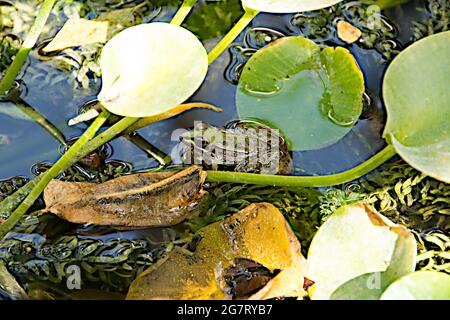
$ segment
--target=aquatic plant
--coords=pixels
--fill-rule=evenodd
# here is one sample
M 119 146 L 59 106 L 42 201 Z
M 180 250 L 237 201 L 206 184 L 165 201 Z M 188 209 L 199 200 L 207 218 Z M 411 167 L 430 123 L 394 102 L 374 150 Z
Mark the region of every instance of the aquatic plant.
M 339 140 L 348 133 L 359 118 L 363 109 L 362 98 L 364 91 L 364 77 L 352 55 L 349 51 L 343 48 L 328 48 L 321 50 L 318 45 L 307 39 L 296 37 L 286 37 L 278 40 L 255 53 L 245 65 L 240 78 L 236 95 L 236 104 L 240 119 L 260 119 L 281 130 L 290 145 L 290 150 L 299 151 L 317 149 L 330 145 Z M 291 117 L 294 109 L 297 116 Z
M 70 265 L 75 265 L 81 267 L 83 286 L 98 282 L 102 288 L 117 291 L 125 291 L 133 279 L 144 269 L 152 264 L 166 247 L 162 245 L 153 249 L 149 247 L 149 242 L 142 240 L 127 240 L 123 239 L 106 241 L 96 239 L 82 238 L 75 236 L 61 236 L 54 239 L 48 239 L 40 235 L 31 233 L 14 233 L 0 242 L 0 260 L 6 263 L 10 272 L 23 281 L 48 281 L 52 283 L 60 283 L 67 278 L 66 268 Z
M 11 65 L 7 70 L 5 74 L 0 81 L 0 95 L 3 95 L 10 90 L 29 54 L 31 50 L 37 42 L 38 38 L 44 27 L 51 10 L 56 1 L 57 0 L 45 0 L 41 6 L 35 22 L 29 32 L 16 55 Z
M 387 73 L 384 84 L 384 96 L 389 117 L 385 133 L 385 137 L 389 145 L 374 157 L 361 165 L 343 173 L 328 176 L 302 177 L 289 177 L 208 171 L 209 182 L 232 182 L 275 185 L 291 187 L 328 186 L 344 183 L 359 178 L 397 154 L 423 173 L 421 177 L 404 181 L 393 188 L 402 206 L 401 211 L 417 204 L 410 191 L 425 180 L 425 174 L 449 183 L 448 160 L 448 132 L 445 128 L 445 120 L 448 116 L 448 109 L 444 102 L 449 98 L 444 86 L 434 84 L 445 83 L 445 76 L 449 73 L 446 53 L 448 49 L 448 32 L 443 32 L 420 41 L 408 48 L 393 61 Z M 141 84 L 146 80 L 153 77 L 147 68 L 139 68 L 131 62 L 123 61 L 122 57 L 129 54 L 128 45 L 135 44 L 136 34 L 132 36 L 133 31 L 147 29 L 138 35 L 154 34 L 150 29 L 160 24 L 132 27 L 112 39 L 106 46 L 104 51 L 106 59 L 102 66 L 105 85 L 99 98 L 106 110 L 102 109 L 100 114 L 83 136 L 71 146 L 57 163 L 25 186 L 11 197 L 4 199 L 0 205 L 1 211 L 6 218 L 15 209 L 7 221 L 0 226 L 0 232 L 3 236 L 19 221 L 38 197 L 48 182 L 97 149 L 107 141 L 122 133 L 130 134 L 134 130 L 153 122 L 162 120 L 199 105 L 177 105 L 184 102 L 200 85 L 205 76 L 208 62 L 211 63 L 257 15 L 259 10 L 271 12 L 282 12 L 300 9 L 309 2 L 298 1 L 270 2 L 270 7 L 260 7 L 260 2 L 246 1 L 246 13 L 231 31 L 207 57 L 203 47 L 196 38 L 185 32 L 185 43 L 195 59 L 181 61 L 181 67 L 185 67 L 183 74 L 167 74 L 167 80 L 182 78 L 182 92 L 175 95 L 170 87 L 160 89 L 166 90 L 163 103 L 143 101 L 146 91 Z M 278 199 L 286 207 L 290 206 L 286 197 L 292 196 L 300 211 L 306 210 L 303 202 L 308 203 L 307 197 L 311 195 L 311 218 L 320 224 L 322 217 L 318 208 L 334 212 L 337 207 L 360 200 L 366 195 L 342 194 L 335 194 L 337 201 L 329 194 L 325 197 L 327 202 L 320 202 L 320 197 L 301 190 L 296 192 L 283 190 L 284 198 Z M 351 119 L 351 125 L 359 118 L 361 111 L 363 85 L 361 80 L 358 85 L 358 99 L 348 99 L 356 104 L 349 110 L 342 110 L 339 104 L 328 103 L 326 107 L 335 107 L 341 111 L 333 114 L 331 118 Z M 349 69 L 339 72 L 334 67 L 344 61 L 354 61 L 350 54 L 335 61 L 326 57 L 321 61 L 312 59 L 315 66 L 323 64 L 319 71 L 326 76 L 347 74 Z M 290 42 L 292 38 L 286 38 L 273 43 L 269 47 L 259 50 L 246 65 L 253 70 L 258 69 L 252 63 L 265 54 L 279 50 L 285 53 L 282 45 Z M 442 207 L 442 200 L 434 198 L 433 209 L 420 207 L 425 221 L 433 210 L 433 219 L 447 213 L 449 208 Z M 110 118 L 109 111 L 127 117 L 117 121 L 109 128 L 95 137 L 96 131 Z M 189 221 L 192 228 L 218 218 L 215 211 Z M 196 1 L 185 1 L 174 20 L 179 25 Z M 241 88 L 247 89 L 257 85 L 256 81 L 264 77 L 256 76 L 251 82 L 245 68 L 241 78 Z M 273 191 L 264 190 L 261 196 L 241 195 L 249 199 L 233 199 L 231 207 L 262 198 Z M 331 84 L 340 95 L 334 95 L 334 100 L 345 100 L 344 90 L 340 87 L 345 81 L 341 80 Z M 441 258 L 445 261 L 445 255 L 426 252 L 429 257 L 422 259 L 434 262 Z M 137 44 L 136 49 L 136 61 L 150 48 Z M 428 85 L 425 94 L 419 90 L 417 81 L 410 81 L 418 77 Z M 138 77 L 138 82 L 134 83 L 127 70 L 142 71 L 142 77 Z M 258 95 L 266 90 L 278 86 L 269 80 L 261 91 L 253 90 Z M 307 46 L 299 46 L 294 54 L 308 54 Z M 443 66 L 432 64 L 429 59 L 430 55 L 443 62 Z M 302 70 L 308 64 L 304 62 L 293 66 L 294 71 Z M 416 122 L 404 118 L 408 112 L 422 121 Z M 383 192 L 379 191 L 372 196 L 376 203 Z M 441 186 L 431 183 L 433 191 L 440 192 Z M 220 217 L 227 214 L 228 207 L 222 207 Z M 438 245 L 439 249 L 446 244 L 445 237 Z M 181 32 L 187 31 L 178 27 L 166 25 Z M 439 226 L 445 225 L 446 221 L 438 218 Z M 276 59 L 272 56 L 265 65 L 269 65 Z M 299 72 L 288 73 L 288 80 Z M 425 107 L 429 108 L 427 114 L 421 113 Z M 325 48 L 323 52 L 331 52 L 332 48 Z M 293 223 L 298 222 L 290 216 L 289 221 Z M 294 144 L 294 150 L 303 149 Z M 332 3 L 319 2 L 324 6 Z M 383 207 L 387 203 L 381 202 L 379 206 Z M 416 69 L 422 65 L 427 69 Z M 421 195 L 428 192 L 421 189 Z M 236 192 L 230 192 L 225 199 Z M 407 110 L 404 105 L 412 105 Z M 219 111 L 208 105 L 207 108 Z M 187 69 L 195 71 L 192 75 Z M 259 97 L 261 101 L 268 97 Z M 434 99 L 430 105 L 430 96 Z M 304 233 L 315 233 L 309 230 Z M 349 103 L 340 105 L 347 107 Z M 20 65 L 20 50 L 18 60 Z M 177 58 L 175 53 L 171 58 Z M 427 72 L 432 69 L 431 75 Z M 23 203 L 17 206 L 25 198 Z
M 28 194 L 21 202 L 11 215 L 0 227 L 0 233 L 3 237 L 21 218 L 33 204 L 37 199 L 51 180 L 87 154 L 93 151 L 125 129 L 139 120 L 136 116 L 124 118 L 105 132 L 110 135 L 107 141 L 100 141 L 99 145 L 89 152 L 76 159 L 77 153 L 82 152 L 81 148 L 85 146 L 95 135 L 98 130 L 106 121 L 110 114 L 107 110 L 103 110 L 102 112 L 80 138 L 71 146 L 57 163 L 33 182 L 28 184 L 29 189 Z M 104 99 L 103 103 L 112 107 L 118 98 L 123 104 L 123 95 L 121 96 L 121 89 L 114 86 L 119 78 L 117 76 L 117 72 L 121 70 L 126 73 L 127 68 L 124 69 L 116 68 L 113 62 L 120 57 L 121 51 L 124 47 L 120 46 L 120 39 L 124 39 L 125 42 L 132 40 L 138 40 L 134 36 L 137 31 L 144 30 L 144 35 L 152 32 L 154 26 L 148 25 L 150 27 L 149 31 L 145 31 L 143 27 L 126 32 L 131 37 L 118 37 L 119 45 L 114 48 L 106 56 L 104 63 L 110 68 L 111 76 L 116 78 L 110 78 L 106 77 L 106 82 L 100 95 L 100 100 Z M 191 77 L 183 72 L 186 70 L 172 70 L 180 76 L 189 76 L 186 80 L 186 89 L 179 91 L 179 96 L 175 96 L 175 100 L 181 100 L 185 99 L 197 89 L 201 82 L 197 80 L 192 83 L 187 81 L 200 78 L 202 81 L 206 73 L 206 52 L 203 58 L 197 56 L 199 49 L 204 50 L 202 46 L 193 42 L 193 49 L 190 55 L 185 55 L 183 61 L 189 63 L 191 58 L 197 61 L 204 61 L 204 65 L 185 65 L 186 68 L 193 68 L 199 71 Z M 32 47 L 28 48 L 29 44 L 23 46 L 24 50 L 21 58 L 16 57 L 17 62 L 11 66 L 2 80 L 3 87 L 0 82 L 0 88 L 3 88 L 5 93 L 9 90 L 19 71 Z M 44 19 L 46 20 L 54 3 L 46 1 L 41 9 L 40 15 L 36 21 L 36 25 L 31 34 L 34 45 L 45 23 Z M 163 109 L 156 113 L 152 112 L 151 109 L 147 109 L 146 113 L 150 112 L 148 115 L 156 118 L 171 115 L 171 111 L 178 112 L 183 111 L 186 109 L 176 107 L 178 103 L 172 101 L 173 104 L 165 104 Z M 162 29 L 168 34 L 182 34 L 189 39 L 189 32 L 174 25 L 170 27 L 168 26 Z M 142 103 L 142 99 L 139 100 L 139 93 L 142 88 L 138 87 L 133 87 L 136 91 L 126 92 L 129 98 L 134 97 L 138 99 L 138 103 Z M 124 128 L 118 132 L 113 129 L 125 124 Z M 184 47 L 190 48 L 190 41 L 184 41 Z M 173 43 L 165 42 L 170 47 Z M 130 83 L 125 82 L 125 86 L 129 86 Z M 9 203 L 7 208 L 13 208 Z M 126 109 L 127 105 L 121 105 Z M 16 200 L 23 197 L 17 197 Z M 14 79 L 10 78 L 14 75 Z M 113 41 L 111 47 L 115 42 Z M 8 71 L 10 75 L 8 78 Z
M 338 189 L 327 189 L 322 191 L 306 188 L 291 190 L 277 187 L 235 184 L 212 185 L 207 189 L 208 195 L 201 204 L 199 214 L 190 218 L 187 222 L 193 233 L 205 226 L 221 220 L 253 203 L 260 202 L 273 203 L 284 215 L 302 244 L 302 252 L 306 256 L 311 240 L 322 223 L 323 219 L 344 205 L 363 202 L 369 203 L 397 224 L 401 224 L 413 229 L 418 245 L 417 269 L 450 272 L 448 252 L 450 248 L 450 238 L 438 230 L 446 231 L 450 226 L 446 217 L 450 208 L 446 200 L 450 191 L 450 186 L 426 176 L 411 167 L 403 161 L 398 159 L 382 166 L 380 170 L 359 181 Z M 3 239 L 0 245 L 0 252 L 9 252 L 7 261 L 19 261 L 22 254 L 28 252 L 26 260 L 31 262 L 20 268 L 18 264 L 14 269 L 20 277 L 31 281 L 51 279 L 56 283 L 63 281 L 63 272 L 59 278 L 55 270 L 64 270 L 58 263 L 65 263 L 71 259 L 38 258 L 34 255 L 35 251 L 26 249 L 30 244 L 22 237 Z M 92 278 L 102 283 L 102 287 L 114 290 L 126 289 L 128 284 L 134 279 L 132 275 L 124 278 L 114 277 L 114 273 L 129 274 L 125 264 L 104 264 L 99 261 L 89 263 L 90 269 L 96 276 Z M 27 181 L 23 178 L 18 178 L 0 185 L 4 197 L 14 192 Z M 65 251 L 63 243 L 71 243 L 70 237 L 66 237 L 67 242 L 47 239 L 41 246 L 46 246 L 49 252 Z M 84 181 L 88 178 L 80 173 L 71 171 L 62 178 L 69 181 Z M 110 248 L 114 244 L 107 241 L 101 243 L 99 248 Z M 113 173 L 115 177 L 128 173 L 130 168 Z M 51 276 L 44 273 L 37 265 L 50 269 Z M 6 251 L 10 243 L 16 249 Z M 100 277 L 98 275 L 103 272 L 111 274 Z M 27 232 L 37 232 L 36 226 Z M 19 232 L 21 228 L 16 225 L 15 232 Z M 130 259 L 127 265 L 132 265 L 134 260 Z M 98 243 L 92 239 L 87 243 Z M 58 248 L 51 249 L 59 242 Z M 78 239 L 78 246 L 82 243 Z
M 449 150 L 449 132 L 446 127 L 445 121 L 450 111 L 446 103 L 449 92 L 446 87 L 444 80 L 450 72 L 446 69 L 450 64 L 446 63 L 441 66 L 434 63 L 433 55 L 440 61 L 445 61 L 448 57 L 450 31 L 425 38 L 412 45 L 398 56 L 390 66 L 384 79 L 383 94 L 388 115 L 388 120 L 384 135 L 389 145 L 366 162 L 345 172 L 327 176 L 301 177 L 281 177 L 265 175 L 256 175 L 241 173 L 215 172 L 209 172 L 207 179 L 211 181 L 255 183 L 290 186 L 328 186 L 340 184 L 354 180 L 368 173 L 398 153 L 411 165 L 421 171 L 443 181 L 450 182 L 448 150 Z M 417 81 L 417 75 L 423 76 L 428 86 L 426 92 L 420 88 L 423 81 Z M 420 119 L 419 123 L 412 119 Z M 268 118 L 262 120 L 272 121 Z
M 380 299 L 383 300 L 400 300 L 413 299 L 420 300 L 424 299 L 437 300 L 446 300 L 450 299 L 450 276 L 439 272 L 422 271 L 408 274 L 394 282 L 382 295 Z
M 361 299 L 378 299 L 386 288 L 401 276 L 414 271 L 416 262 L 417 246 L 413 234 L 403 226 L 394 224 L 366 204 L 354 204 L 342 207 L 332 214 L 320 228 L 314 237 L 308 251 L 308 264 L 311 269 L 311 276 L 316 282 L 310 296 L 314 299 L 345 299 L 349 297 Z M 367 288 L 368 281 L 376 272 L 380 278 L 380 285 L 374 288 Z M 370 252 L 366 249 L 370 247 Z
M 430 35 L 450 30 L 450 0 L 428 0 L 424 2 L 424 8 L 421 8 L 425 15 L 425 19 L 418 21 L 413 21 L 413 40 L 417 41 L 418 40 Z

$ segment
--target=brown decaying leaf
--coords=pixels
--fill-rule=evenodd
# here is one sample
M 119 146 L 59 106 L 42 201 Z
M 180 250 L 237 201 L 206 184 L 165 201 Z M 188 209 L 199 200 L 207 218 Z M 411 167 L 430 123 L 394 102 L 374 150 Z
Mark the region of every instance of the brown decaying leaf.
M 44 199 L 47 207 L 44 212 L 50 212 L 67 221 L 79 224 L 95 224 L 131 228 L 168 226 L 180 223 L 194 210 L 197 203 L 204 193 L 202 187 L 206 175 L 200 167 L 193 166 L 176 173 L 168 172 L 152 173 L 142 173 L 125 176 L 100 184 L 90 183 L 66 182 L 54 180 L 48 185 L 44 192 Z
M 67 48 L 81 46 L 96 43 L 104 43 L 107 41 L 109 24 L 107 21 L 100 21 L 88 20 L 80 18 L 70 18 L 56 35 L 52 41 L 42 50 L 45 52 L 50 52 L 62 50 Z
M 353 43 L 360 39 L 361 35 L 362 37 L 362 31 L 357 28 L 351 24 L 345 21 L 342 20 L 338 22 L 337 27 L 338 34 L 339 38 L 349 44 Z
M 305 260 L 300 251 L 300 244 L 282 214 L 273 205 L 266 203 L 258 203 L 249 206 L 225 220 L 210 225 L 200 230 L 198 234 L 198 240 L 192 253 L 186 249 L 176 248 L 156 264 L 145 271 L 133 282 L 128 292 L 127 299 L 229 299 L 237 298 L 231 294 L 231 289 L 226 282 L 230 268 L 236 267 L 236 261 L 247 259 L 264 268 L 274 277 L 267 281 L 260 281 L 263 287 L 249 294 L 248 299 L 268 299 L 276 297 L 302 297 L 306 294 L 303 288 L 306 269 Z

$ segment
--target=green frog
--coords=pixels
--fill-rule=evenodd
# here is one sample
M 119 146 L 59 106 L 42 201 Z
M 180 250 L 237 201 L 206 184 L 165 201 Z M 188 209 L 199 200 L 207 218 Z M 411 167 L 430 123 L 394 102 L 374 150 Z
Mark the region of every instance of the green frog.
M 255 121 L 245 120 L 237 120 L 230 123 L 223 128 L 217 128 L 201 122 L 195 124 L 193 130 L 181 135 L 180 139 L 182 147 L 182 159 L 184 164 L 193 165 L 191 164 L 201 165 L 206 170 L 222 170 L 240 172 L 270 174 L 290 174 L 292 171 L 292 160 L 286 141 L 278 131 L 268 126 Z

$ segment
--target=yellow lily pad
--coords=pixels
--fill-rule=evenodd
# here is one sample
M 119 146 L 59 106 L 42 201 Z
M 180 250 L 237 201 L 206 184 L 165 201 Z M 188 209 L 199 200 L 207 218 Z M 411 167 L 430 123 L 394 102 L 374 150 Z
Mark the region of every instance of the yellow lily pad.
M 245 259 L 255 265 L 260 265 L 276 275 L 261 288 L 254 292 L 249 293 L 248 299 L 268 299 L 276 297 L 301 297 L 306 294 L 304 290 L 305 261 L 300 251 L 300 244 L 281 213 L 272 204 L 260 203 L 251 205 L 227 219 L 210 225 L 200 230 L 198 234 L 198 242 L 194 242 L 192 251 L 176 249 L 170 253 L 158 263 L 156 267 L 152 267 L 141 274 L 132 284 L 127 295 L 127 299 L 228 299 L 233 298 L 231 289 L 224 280 L 229 272 L 230 268 L 236 267 L 236 261 Z

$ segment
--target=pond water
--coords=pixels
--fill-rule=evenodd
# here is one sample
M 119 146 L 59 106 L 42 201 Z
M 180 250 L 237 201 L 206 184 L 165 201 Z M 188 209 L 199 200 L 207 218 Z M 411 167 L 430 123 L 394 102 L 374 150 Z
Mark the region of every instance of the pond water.
M 235 99 L 236 85 L 231 82 L 230 76 L 236 68 L 236 61 L 242 61 L 241 48 L 255 48 L 255 41 L 250 40 L 262 30 L 267 34 L 278 37 L 282 35 L 301 35 L 305 33 L 305 25 L 296 25 L 295 21 L 301 21 L 301 17 L 290 14 L 284 15 L 260 14 L 235 42 L 231 50 L 224 54 L 211 65 L 206 82 L 190 100 L 210 103 L 224 109 L 222 113 L 205 110 L 194 110 L 173 118 L 144 128 L 139 131 L 144 138 L 169 155 L 178 142 L 172 135 L 176 129 L 194 127 L 194 121 L 202 121 L 219 127 L 237 118 Z M 299 152 L 294 153 L 295 174 L 311 175 L 333 173 L 351 168 L 377 153 L 386 144 L 382 138 L 382 132 L 385 120 L 385 114 L 380 96 L 380 85 L 387 63 L 380 52 L 374 49 L 365 49 L 357 45 L 345 46 L 353 53 L 365 75 L 366 87 L 371 102 L 354 128 L 343 139 L 332 145 L 319 150 Z M 84 124 L 69 128 L 67 121 L 76 115 L 82 104 L 96 97 L 101 85 L 98 81 L 92 84 L 89 89 L 74 88 L 74 79 L 55 69 L 47 62 L 32 58 L 23 73 L 23 79 L 27 89 L 21 96 L 27 103 L 40 112 L 62 132 L 67 139 L 79 136 L 85 128 Z M 0 180 L 18 175 L 30 177 L 32 165 L 42 162 L 54 162 L 60 155 L 60 144 L 37 124 L 23 116 L 0 114 L 0 163 Z M 397 32 L 396 41 L 403 46 L 410 42 L 412 23 L 421 17 L 421 13 L 417 9 L 418 2 L 414 1 L 408 5 L 387 12 L 387 21 Z M 154 167 L 157 163 L 128 141 L 121 139 L 117 139 L 111 143 L 113 151 L 112 158 L 131 162 L 137 170 Z M 174 7 L 164 7 L 155 17 L 153 21 L 169 21 L 175 9 Z M 338 39 L 336 31 L 332 30 L 328 39 L 312 39 L 321 44 L 328 45 L 345 45 Z M 218 39 L 203 40 L 206 48 L 210 49 L 217 43 Z M 203 4 L 201 0 L 193 13 Z M 60 79 L 52 82 L 47 79 Z
M 385 146 L 382 136 L 386 115 L 381 97 L 381 83 L 385 71 L 393 54 L 391 46 L 406 47 L 412 40 L 414 22 L 424 20 L 423 1 L 415 0 L 405 5 L 384 12 L 385 16 L 381 21 L 384 31 L 389 31 L 390 37 L 380 31 L 376 32 L 375 45 L 346 45 L 338 38 L 336 30 L 318 26 L 320 19 L 313 20 L 315 13 L 307 15 L 287 15 L 260 14 L 252 23 L 235 41 L 231 48 L 211 64 L 205 83 L 189 100 L 209 103 L 222 108 L 222 113 L 198 109 L 187 112 L 177 117 L 151 125 L 138 131 L 142 137 L 167 154 L 171 154 L 178 142 L 172 135 L 179 129 L 192 128 L 196 120 L 220 127 L 237 118 L 235 95 L 238 72 L 248 53 L 279 37 L 293 35 L 306 36 L 321 45 L 334 46 L 338 45 L 347 47 L 355 57 L 364 74 L 366 85 L 366 100 L 364 112 L 354 128 L 343 138 L 334 144 L 319 150 L 298 152 L 293 153 L 295 175 L 314 175 L 335 173 L 349 169 L 365 161 Z M 57 70 L 48 62 L 31 57 L 22 74 L 23 86 L 22 99 L 39 112 L 61 132 L 67 140 L 80 136 L 87 127 L 83 123 L 70 128 L 66 123 L 75 116 L 83 105 L 95 98 L 101 87 L 100 81 L 92 81 L 88 89 L 74 85 L 75 79 L 68 74 Z M 32 177 L 34 164 L 57 161 L 61 154 L 61 144 L 38 124 L 10 105 L 7 113 L 0 110 L 0 181 L 15 176 Z M 186 226 L 178 228 L 117 232 L 84 226 L 76 231 L 80 239 L 87 238 L 108 241 L 116 239 L 151 239 L 156 242 L 176 239 Z M 157 166 L 157 162 L 136 146 L 122 137 L 111 142 L 110 158 L 125 161 L 133 165 L 134 170 L 143 170 Z M 176 6 L 161 6 L 152 17 L 152 21 L 169 22 L 176 10 Z M 217 26 L 197 25 L 203 21 L 199 19 L 190 26 L 197 30 L 212 30 L 205 35 L 215 34 Z M 345 10 L 332 17 L 331 26 L 335 19 L 344 18 L 351 20 L 358 26 L 357 19 Z M 206 48 L 210 51 L 221 38 L 202 39 Z M 236 17 L 240 16 L 242 12 L 236 5 L 239 0 L 227 0 Z M 187 22 L 188 26 L 193 15 L 200 10 L 204 2 L 200 0 Z M 345 5 L 357 7 L 358 3 L 350 2 Z M 65 226 L 67 230 L 74 231 L 73 226 Z M 30 243 L 37 245 L 36 239 L 30 239 Z M 322 33 L 320 37 L 315 31 Z

